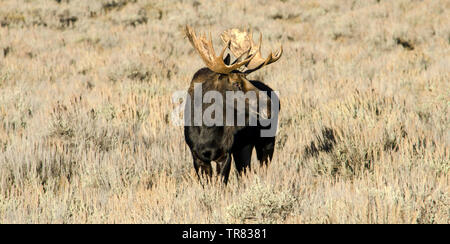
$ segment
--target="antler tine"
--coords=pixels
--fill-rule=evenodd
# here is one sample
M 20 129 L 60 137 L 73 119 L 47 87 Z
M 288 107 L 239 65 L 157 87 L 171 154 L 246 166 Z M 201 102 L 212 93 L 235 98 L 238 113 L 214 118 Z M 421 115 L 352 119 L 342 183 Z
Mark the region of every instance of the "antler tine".
M 193 46 L 197 51 L 208 68 L 216 73 L 227 74 L 231 73 L 233 70 L 237 70 L 240 67 L 249 63 L 253 57 L 253 55 L 245 60 L 241 62 L 236 63 L 232 65 L 226 65 L 224 62 L 223 57 L 226 50 L 231 44 L 231 40 L 230 39 L 222 50 L 219 56 L 216 56 L 213 45 L 212 40 L 211 32 L 209 33 L 210 37 L 208 41 L 206 35 L 204 35 L 199 38 L 195 35 L 195 33 L 191 27 L 186 26 L 186 34 L 189 40 Z
M 223 56 L 227 48 L 229 48 L 230 43 L 231 45 L 231 40 L 229 40 L 225 46 L 223 48 L 220 54 L 220 56 L 223 60 Z
M 262 38 L 262 33 L 260 33 L 259 42 L 257 51 L 260 52 L 261 52 Z
M 272 57 L 272 61 L 270 63 L 276 62 L 282 55 L 283 51 L 283 48 L 281 44 L 280 47 L 280 51 L 279 49 L 275 56 L 275 58 Z
M 215 51 L 213 45 L 211 31 L 209 31 L 209 41 L 207 47 L 210 53 L 215 57 L 216 55 L 215 56 Z M 206 38 L 206 33 L 205 35 L 205 40 Z
M 262 33 L 260 33 L 260 39 L 257 47 L 255 50 L 254 58 L 246 65 L 247 69 L 244 73 L 250 73 L 255 71 L 261 68 L 266 65 L 270 64 L 277 61 L 281 56 L 283 51 L 282 47 L 281 45 L 280 49 L 274 57 L 273 52 L 270 52 L 270 53 L 266 59 L 262 58 L 261 52 L 262 38 Z M 252 45 L 252 49 L 255 45 L 252 38 L 251 39 Z

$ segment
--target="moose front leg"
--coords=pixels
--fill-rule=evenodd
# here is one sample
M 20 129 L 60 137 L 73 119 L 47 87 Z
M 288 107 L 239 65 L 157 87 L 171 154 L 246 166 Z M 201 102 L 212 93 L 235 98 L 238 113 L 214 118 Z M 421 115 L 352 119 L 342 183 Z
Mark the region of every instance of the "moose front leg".
M 217 175 L 222 177 L 223 183 L 227 184 L 231 167 L 231 161 L 232 159 L 231 154 L 227 153 L 223 158 L 223 159 L 218 161 L 217 163 L 217 167 L 216 169 Z
M 253 144 L 249 144 L 241 148 L 234 150 L 233 154 L 233 158 L 235 163 L 236 168 L 238 177 L 246 173 L 247 170 L 251 170 L 251 161 L 252 153 L 254 145 Z
M 274 151 L 275 145 L 275 137 L 271 137 L 267 138 L 261 138 L 259 142 L 255 145 L 256 152 L 258 161 L 259 161 L 261 166 L 268 166 L 269 163 L 272 159 Z

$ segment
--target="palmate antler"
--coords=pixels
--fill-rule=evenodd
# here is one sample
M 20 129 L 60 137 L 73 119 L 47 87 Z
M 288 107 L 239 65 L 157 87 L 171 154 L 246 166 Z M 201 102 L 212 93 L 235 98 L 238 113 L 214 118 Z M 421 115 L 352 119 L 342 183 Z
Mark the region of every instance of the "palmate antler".
M 277 61 L 281 57 L 283 52 L 282 45 L 279 51 L 275 55 L 271 52 L 266 59 L 262 58 L 261 51 L 262 37 L 261 33 L 259 43 L 257 47 L 253 41 L 252 33 L 248 34 L 247 32 L 236 29 L 230 29 L 222 33 L 221 38 L 225 43 L 229 43 L 230 51 L 237 57 L 241 57 L 247 53 L 247 58 L 251 56 L 251 60 L 245 66 L 246 68 L 245 73 L 250 73 L 259 69 L 266 65 L 270 64 Z
M 189 40 L 193 46 L 197 51 L 204 62 L 209 69 L 217 73 L 225 74 L 229 74 L 234 70 L 238 70 L 242 66 L 247 64 L 253 59 L 253 55 L 248 56 L 245 60 L 238 62 L 233 63 L 235 64 L 229 65 L 225 64 L 223 56 L 226 50 L 230 45 L 232 41 L 230 40 L 226 43 L 219 56 L 216 56 L 212 42 L 211 34 L 209 40 L 207 40 L 206 35 L 204 35 L 197 37 L 194 31 L 190 26 L 186 26 L 186 34 Z M 246 52 L 250 51 L 250 46 Z
M 225 45 L 219 56 L 216 56 L 213 46 L 211 35 L 208 41 L 205 35 L 197 37 L 192 27 L 186 26 L 186 35 L 193 46 L 197 51 L 208 68 L 217 73 L 228 74 L 235 70 L 237 70 L 243 66 L 245 67 L 244 73 L 251 73 L 269 64 L 276 62 L 282 56 L 283 50 L 282 45 L 279 50 L 275 55 L 271 52 L 265 60 L 261 54 L 262 34 L 260 34 L 260 40 L 258 45 L 254 44 L 252 35 L 238 29 L 230 29 L 222 33 L 221 37 Z M 232 54 L 237 58 L 233 64 L 229 65 L 224 62 L 224 58 L 223 56 L 227 48 L 229 48 Z

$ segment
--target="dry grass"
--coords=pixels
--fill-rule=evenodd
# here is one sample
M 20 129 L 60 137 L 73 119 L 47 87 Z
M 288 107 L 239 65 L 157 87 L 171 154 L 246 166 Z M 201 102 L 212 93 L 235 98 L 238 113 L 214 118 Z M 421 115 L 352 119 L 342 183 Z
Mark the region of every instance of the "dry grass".
M 0 223 L 450 223 L 449 171 L 450 167 L 450 112 L 450 2 L 441 0 L 417 1 L 312 1 L 172 1 L 109 0 L 99 1 L 59 1 L 3 0 L 0 5 Z M 170 114 L 176 105 L 171 102 L 172 92 L 186 89 L 193 74 L 202 64 L 181 31 L 186 23 L 200 30 L 219 33 L 229 27 L 246 26 L 263 31 L 265 43 L 263 53 L 283 42 L 286 53 L 279 62 L 253 74 L 251 78 L 261 79 L 280 93 L 282 107 L 276 153 L 269 169 L 257 169 L 239 180 L 233 175 L 227 188 L 213 183 L 202 188 L 194 176 L 190 153 L 185 145 L 181 127 L 170 125 Z

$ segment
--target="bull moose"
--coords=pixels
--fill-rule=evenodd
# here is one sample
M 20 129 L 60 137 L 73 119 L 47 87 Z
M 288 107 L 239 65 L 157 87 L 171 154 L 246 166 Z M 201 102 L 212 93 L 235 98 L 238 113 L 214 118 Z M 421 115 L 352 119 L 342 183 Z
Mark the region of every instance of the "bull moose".
M 199 125 L 185 124 L 184 131 L 186 142 L 190 149 L 192 155 L 195 171 L 200 179 L 202 173 L 210 179 L 213 173 L 211 162 L 216 162 L 217 175 L 221 176 L 224 183 L 227 183 L 230 171 L 232 158 L 234 159 L 238 175 L 249 169 L 253 148 L 256 149 L 257 158 L 261 165 L 267 165 L 272 159 L 275 143 L 275 133 L 268 136 L 261 135 L 263 130 L 267 129 L 269 125 L 262 125 L 262 120 L 267 119 L 261 112 L 260 106 L 255 110 L 250 110 L 250 104 L 255 104 L 255 101 L 251 101 L 244 96 L 235 100 L 243 99 L 245 106 L 243 110 L 236 109 L 232 110 L 233 116 L 240 112 L 244 114 L 246 119 L 244 125 L 235 124 L 209 125 Z M 280 59 L 283 50 L 281 46 L 279 51 L 274 56 L 271 52 L 266 59 L 262 58 L 261 51 L 262 33 L 258 45 L 253 42 L 252 34 L 238 29 L 230 29 L 222 33 L 221 38 L 225 45 L 219 56 L 216 56 L 212 42 L 211 33 L 208 41 L 205 34 L 197 36 L 191 27 L 186 26 L 186 36 L 207 67 L 199 69 L 193 76 L 188 92 L 188 97 L 193 97 L 196 90 L 196 84 L 201 84 L 201 95 L 204 96 L 208 92 L 213 91 L 225 97 L 231 92 L 247 93 L 252 92 L 260 96 L 263 91 L 266 95 L 267 108 L 273 108 L 274 100 L 278 101 L 275 105 L 279 108 L 278 98 L 271 88 L 259 81 L 246 79 L 247 75 L 259 69 Z M 205 111 L 205 104 L 198 104 L 191 102 L 185 105 L 185 118 L 193 119 L 196 115 L 193 111 L 200 106 L 200 111 Z M 268 115 L 274 123 L 269 126 L 277 126 L 278 114 L 269 109 Z M 256 115 L 257 123 L 252 125 L 248 125 L 250 115 Z M 236 57 L 235 61 L 231 63 L 230 52 L 224 59 L 224 54 L 227 49 Z M 230 112 L 224 108 L 231 103 L 226 102 L 218 111 Z M 231 105 L 235 104 L 234 100 Z

